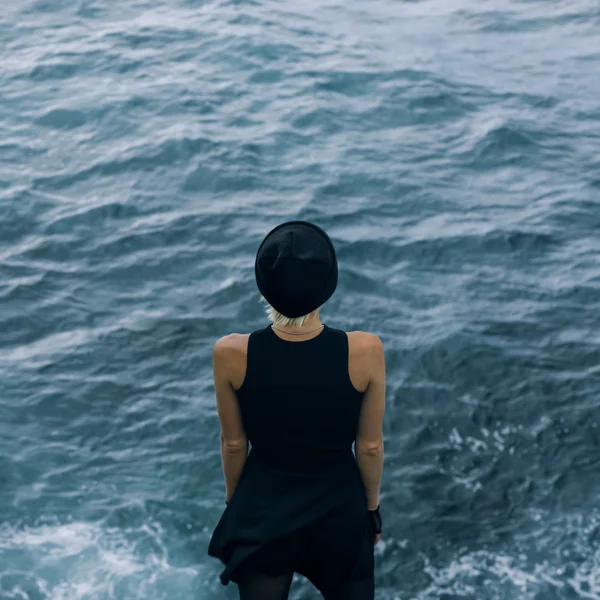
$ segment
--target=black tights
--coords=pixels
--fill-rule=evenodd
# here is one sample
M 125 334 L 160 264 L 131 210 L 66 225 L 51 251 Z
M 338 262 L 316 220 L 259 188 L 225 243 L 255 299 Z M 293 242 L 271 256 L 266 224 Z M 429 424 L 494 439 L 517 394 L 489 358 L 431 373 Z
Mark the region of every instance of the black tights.
M 243 577 L 238 583 L 240 600 L 287 600 L 292 581 L 293 573 L 273 577 L 254 570 L 246 570 Z M 374 596 L 374 581 L 373 578 L 350 583 L 342 590 L 331 591 L 323 594 L 324 600 L 372 600 Z

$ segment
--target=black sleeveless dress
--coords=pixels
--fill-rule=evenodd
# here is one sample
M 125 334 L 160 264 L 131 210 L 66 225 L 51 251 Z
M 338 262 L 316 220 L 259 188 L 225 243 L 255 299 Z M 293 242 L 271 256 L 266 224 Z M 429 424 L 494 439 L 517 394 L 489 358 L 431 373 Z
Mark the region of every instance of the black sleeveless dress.
M 214 531 L 208 550 L 210 556 L 219 558 L 225 565 L 220 582 L 237 581 L 243 567 L 248 564 L 274 576 L 294 571 L 305 575 L 321 590 L 339 587 L 352 580 L 373 578 L 373 534 L 368 521 L 366 496 L 352 447 L 356 437 L 363 394 L 351 384 L 348 367 L 348 340 L 346 332 L 325 326 L 319 335 L 306 341 L 291 342 L 281 339 L 269 326 L 252 332 L 249 338 L 246 375 L 243 384 L 237 392 L 242 420 L 251 449 L 234 493 Z

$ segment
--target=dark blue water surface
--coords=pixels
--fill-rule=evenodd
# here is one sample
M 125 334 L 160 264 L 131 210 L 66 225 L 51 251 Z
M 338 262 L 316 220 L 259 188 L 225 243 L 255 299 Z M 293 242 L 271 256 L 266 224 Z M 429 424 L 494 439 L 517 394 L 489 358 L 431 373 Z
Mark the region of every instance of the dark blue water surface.
M 320 314 L 329 326 L 372 331 L 383 339 L 387 354 L 386 469 L 381 493 L 385 532 L 377 551 L 378 600 L 600 599 L 600 6 L 596 0 L 372 1 L 205 0 L 25 0 L 4 3 L 0 32 L 0 600 L 234 599 L 237 591 L 218 582 L 221 565 L 206 556 L 207 542 L 225 502 L 210 357 L 214 341 L 229 332 L 247 332 L 268 324 L 252 272 L 256 248 L 269 229 L 287 218 L 310 219 L 328 230 L 339 252 L 339 288 Z M 316 598 L 306 581 L 295 580 L 293 600 Z

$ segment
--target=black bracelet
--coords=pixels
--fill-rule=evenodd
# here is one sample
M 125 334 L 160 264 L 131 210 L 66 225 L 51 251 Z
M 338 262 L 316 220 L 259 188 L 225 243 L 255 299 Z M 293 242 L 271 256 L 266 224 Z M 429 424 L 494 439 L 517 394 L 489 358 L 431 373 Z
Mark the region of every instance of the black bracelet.
M 368 511 L 371 526 L 373 530 L 376 535 L 381 534 L 382 528 L 382 520 L 379 508 L 379 506 L 374 510 Z

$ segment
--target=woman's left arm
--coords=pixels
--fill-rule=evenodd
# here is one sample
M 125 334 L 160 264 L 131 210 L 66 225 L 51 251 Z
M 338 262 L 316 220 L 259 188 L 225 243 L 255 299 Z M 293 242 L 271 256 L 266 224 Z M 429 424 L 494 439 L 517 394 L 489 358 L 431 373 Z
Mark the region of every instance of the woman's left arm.
M 230 500 L 235 490 L 247 458 L 248 448 L 247 440 L 242 424 L 237 395 L 232 385 L 228 374 L 231 354 L 233 350 L 229 336 L 225 336 L 216 342 L 213 349 L 213 373 L 216 396 L 217 408 L 221 426 L 221 449 L 222 463 L 226 487 L 226 502 Z

